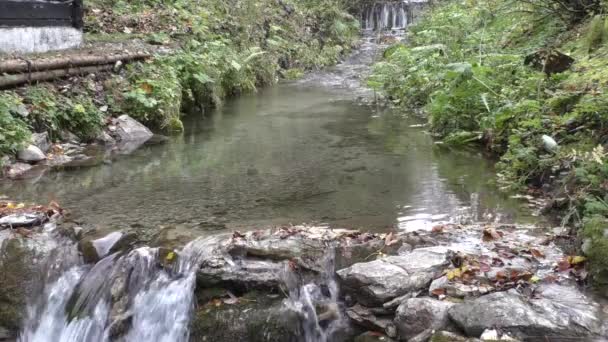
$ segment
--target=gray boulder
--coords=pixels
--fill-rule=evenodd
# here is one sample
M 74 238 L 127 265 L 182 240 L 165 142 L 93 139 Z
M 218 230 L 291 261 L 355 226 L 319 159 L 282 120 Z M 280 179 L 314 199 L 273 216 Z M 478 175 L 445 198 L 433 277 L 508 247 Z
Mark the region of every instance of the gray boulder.
M 49 138 L 49 136 L 47 132 L 43 132 L 41 133 L 33 133 L 31 137 L 32 144 L 39 148 L 43 153 L 47 153 L 49 150 L 51 146 L 51 142 Z
M 394 321 L 399 335 L 400 340 L 408 340 L 416 338 L 419 334 L 426 334 L 425 330 L 452 330 L 447 329 L 450 325 L 448 310 L 455 304 L 430 298 L 411 298 L 402 303 L 398 308 L 396 312 Z
M 114 120 L 115 130 L 112 132 L 122 141 L 130 141 L 147 140 L 151 138 L 153 134 L 148 128 L 134 119 L 127 115 L 122 115 Z
M 199 286 L 206 287 L 224 286 L 233 289 L 243 290 L 252 289 L 278 289 L 283 282 L 283 273 L 287 264 L 280 262 L 274 262 L 263 260 L 235 260 L 227 256 L 206 260 L 197 272 L 197 282 Z
M 348 268 L 336 271 L 344 291 L 353 295 L 359 303 L 368 306 L 378 306 L 397 297 L 425 288 L 448 264 L 447 258 L 448 248 L 438 246 L 436 247 L 419 248 L 403 255 L 387 257 L 369 262 L 355 264 Z
M 378 316 L 373 313 L 370 309 L 360 305 L 361 304 L 357 304 L 346 310 L 346 314 L 353 322 L 362 327 L 372 331 L 382 331 L 386 333 L 389 337 L 396 337 L 396 330 L 395 326 L 391 317 L 385 316 Z
M 46 157 L 45 155 L 41 150 L 41 149 L 33 145 L 30 145 L 25 148 L 19 151 L 17 155 L 18 159 L 22 161 L 35 163 L 43 160 L 47 158 Z
M 326 247 L 322 240 L 316 240 L 308 238 L 304 236 L 291 236 L 287 238 L 283 238 L 279 235 L 269 235 L 258 239 L 234 239 L 228 248 L 228 253 L 236 258 L 255 258 L 273 261 L 277 261 L 290 260 L 297 263 L 297 265 L 310 270 L 321 271 L 325 268 L 324 264 L 325 260 Z
M 112 124 L 108 126 L 108 134 L 118 141 L 118 142 L 115 148 L 118 153 L 125 154 L 131 153 L 149 140 L 154 134 L 145 126 L 127 115 L 123 115 L 113 120 Z
M 514 290 L 493 293 L 453 306 L 449 311 L 450 318 L 470 336 L 480 336 L 486 329 L 498 329 L 514 337 L 528 341 L 546 341 L 548 337 L 557 336 L 564 338 L 588 339 L 600 335 L 602 322 L 600 306 L 575 288 L 557 285 L 549 285 L 539 288 L 540 298 L 525 298 Z

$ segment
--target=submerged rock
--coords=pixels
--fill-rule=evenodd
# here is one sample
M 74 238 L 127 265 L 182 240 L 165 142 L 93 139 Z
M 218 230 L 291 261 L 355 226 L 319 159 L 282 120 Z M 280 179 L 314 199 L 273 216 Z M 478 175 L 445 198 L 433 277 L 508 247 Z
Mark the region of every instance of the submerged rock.
M 434 247 L 419 248 L 403 255 L 387 257 L 369 262 L 355 264 L 348 268 L 336 271 L 345 292 L 352 293 L 359 303 L 368 306 L 379 306 L 392 299 L 426 287 L 448 263 L 447 259 L 448 249 L 440 246 Z
M 470 336 L 479 337 L 486 329 L 499 329 L 514 337 L 530 341 L 546 341 L 546 337 L 557 336 L 564 338 L 591 338 L 602 333 L 601 309 L 598 304 L 592 301 L 575 288 L 558 285 L 547 285 L 540 289 L 540 298 L 526 298 L 514 290 L 493 293 L 453 306 L 449 311 L 450 318 Z
M 33 168 L 33 166 L 27 163 L 25 163 L 17 162 L 7 167 L 4 172 L 5 176 L 11 179 L 15 179 L 20 177 L 22 176 Z
M 400 340 L 407 340 L 414 339 L 421 334 L 427 336 L 425 331 L 446 330 L 450 325 L 448 309 L 454 305 L 453 303 L 438 300 L 430 298 L 411 298 L 402 303 L 398 308 L 395 315 L 395 322 Z

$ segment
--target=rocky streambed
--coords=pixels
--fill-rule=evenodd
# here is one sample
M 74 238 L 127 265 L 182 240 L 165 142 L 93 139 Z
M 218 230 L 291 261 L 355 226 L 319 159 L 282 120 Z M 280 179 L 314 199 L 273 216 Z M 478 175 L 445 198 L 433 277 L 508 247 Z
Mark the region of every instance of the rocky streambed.
M 584 257 L 566 254 L 569 239 L 558 230 L 546 231 L 531 227 L 479 223 L 468 225 L 445 224 L 435 226 L 432 230 L 401 233 L 372 234 L 351 230 L 309 226 L 287 226 L 241 233 L 237 232 L 200 237 L 182 247 L 171 247 L 159 240 L 144 240 L 133 232 L 114 232 L 101 238 L 65 220 L 64 212 L 58 205 L 40 206 L 22 204 L 4 200 L 0 204 L 0 340 L 48 341 L 429 341 L 519 340 L 524 341 L 604 340 L 608 334 L 607 305 L 582 289 L 586 275 Z
M 167 137 L 155 135 L 142 124 L 127 115 L 123 115 L 116 118 L 109 118 L 104 128 L 95 139 L 87 143 L 82 143 L 77 136 L 68 131 L 64 132 L 58 142 L 52 143 L 48 132 L 32 134 L 31 143 L 20 151 L 14 156 L 4 156 L 1 161 L 0 179 L 3 177 L 9 179 L 39 178 L 50 170 L 66 170 L 94 166 L 111 160 L 117 156 L 131 153 L 144 144 L 152 142 L 156 143 L 164 141 Z

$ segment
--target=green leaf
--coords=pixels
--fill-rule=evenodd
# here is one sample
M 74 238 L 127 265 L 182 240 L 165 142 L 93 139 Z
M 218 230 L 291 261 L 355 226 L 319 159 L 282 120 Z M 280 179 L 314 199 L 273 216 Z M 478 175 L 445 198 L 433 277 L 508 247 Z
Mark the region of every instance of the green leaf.
M 198 73 L 193 75 L 193 78 L 200 82 L 201 84 L 214 83 L 214 80 L 210 77 L 207 75 L 203 73 Z
M 231 65 L 236 71 L 240 71 L 241 67 L 242 68 L 241 64 L 238 63 L 234 60 L 231 61 Z

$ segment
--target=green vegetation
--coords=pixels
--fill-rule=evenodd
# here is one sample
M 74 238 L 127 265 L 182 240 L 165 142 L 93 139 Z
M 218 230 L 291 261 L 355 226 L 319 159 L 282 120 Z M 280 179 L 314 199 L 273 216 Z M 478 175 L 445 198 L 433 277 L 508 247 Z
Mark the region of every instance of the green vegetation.
M 377 64 L 368 82 L 375 90 L 385 93 L 393 103 L 406 109 L 422 107 L 428 117 L 433 134 L 445 143 L 454 145 L 479 144 L 500 157 L 498 165 L 500 183 L 505 189 L 541 192 L 558 199 L 552 207 L 564 215 L 564 221 L 578 227 L 581 238 L 590 238 L 589 253 L 594 279 L 608 282 L 608 204 L 608 153 L 608 95 L 605 91 L 608 81 L 608 21 L 601 8 L 607 4 L 596 0 L 572 0 L 570 10 L 561 9 L 556 1 L 468 0 L 443 2 L 428 11 L 424 18 L 410 30 L 407 44 L 396 44 L 385 51 L 384 60 Z M 568 61 L 558 51 L 574 58 L 574 64 L 566 70 L 553 70 L 557 61 Z M 560 145 L 554 149 L 547 145 L 548 136 Z
M 166 132 L 178 132 L 183 130 L 182 113 L 221 105 L 225 98 L 275 83 L 280 78 L 298 78 L 306 71 L 336 63 L 357 41 L 359 24 L 338 0 L 233 0 L 228 2 L 216 0 L 193 1 L 189 0 L 164 1 L 156 0 L 121 1 L 104 1 L 92 0 L 86 2 L 85 30 L 88 40 L 100 42 L 121 42 L 136 38 L 154 45 L 166 45 L 165 52 L 148 61 L 130 64 L 119 75 L 101 74 L 91 78 L 82 78 L 73 86 L 46 84 L 0 93 L 0 156 L 13 154 L 29 141 L 31 132 L 47 131 L 54 142 L 70 131 L 85 141 L 95 138 L 102 128 L 107 116 L 127 113 L 151 128 Z
M 197 1 L 179 0 L 169 4 L 161 1 L 109 2 L 94 2 L 90 4 L 86 24 L 93 37 L 119 35 L 126 31 L 157 44 L 167 44 L 174 49 L 174 53 L 158 56 L 150 63 L 138 63 L 129 67 L 127 80 L 119 80 L 117 85 L 122 91 L 122 96 L 114 96 L 112 110 L 116 112 L 127 112 L 151 127 L 173 131 L 181 129 L 180 113 L 192 108 L 202 108 L 221 105 L 225 97 L 253 91 L 258 87 L 275 83 L 279 77 L 292 78 L 299 76 L 303 71 L 322 67 L 336 63 L 342 54 L 354 45 L 358 36 L 358 22 L 335 0 L 307 1 L 241 0 L 226 2 L 214 0 Z
M 23 96 L 23 102 L 29 106 L 30 110 L 26 120 L 35 131 L 47 131 L 52 136 L 59 136 L 66 131 L 72 132 L 85 141 L 95 138 L 102 128 L 103 122 L 103 114 L 92 101 L 92 99 L 86 94 L 78 94 L 72 93 L 67 96 L 56 93 L 54 88 L 42 85 L 30 87 L 26 90 Z
M 7 154 L 14 153 L 23 146 L 24 143 L 30 139 L 30 133 L 25 122 L 21 118 L 21 116 L 25 110 L 19 98 L 11 94 L 0 94 L 0 156 Z M 0 162 L 1 167 L 2 162 Z

